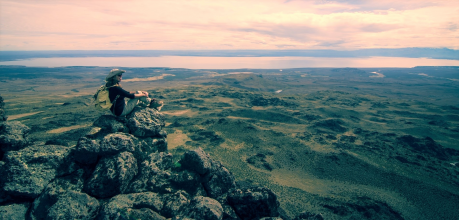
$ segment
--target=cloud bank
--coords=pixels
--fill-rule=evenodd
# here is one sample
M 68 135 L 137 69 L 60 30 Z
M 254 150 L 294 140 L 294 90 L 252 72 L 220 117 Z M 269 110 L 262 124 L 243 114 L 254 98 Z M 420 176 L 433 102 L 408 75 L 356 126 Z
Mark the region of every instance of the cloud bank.
M 390 48 L 425 47 L 459 49 L 459 1 L 441 0 L 437 1 L 415 0 L 398 1 L 392 0 L 337 0 L 333 1 L 317 0 L 224 0 L 220 1 L 208 0 L 109 0 L 81 0 L 77 1 L 63 0 L 0 0 L 0 50 L 226 50 L 257 49 L 323 49 L 350 50 L 370 48 Z

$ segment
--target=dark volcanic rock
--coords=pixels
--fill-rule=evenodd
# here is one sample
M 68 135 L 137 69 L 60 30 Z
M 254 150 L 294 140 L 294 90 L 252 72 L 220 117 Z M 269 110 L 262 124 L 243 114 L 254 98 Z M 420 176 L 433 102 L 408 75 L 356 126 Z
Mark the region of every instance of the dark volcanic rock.
M 278 207 L 279 209 L 279 203 L 277 200 L 277 196 L 269 189 L 262 187 L 251 187 L 253 188 L 238 189 L 234 190 L 229 193 L 227 198 L 228 202 L 234 209 L 238 216 L 243 220 L 248 220 L 260 218 L 265 217 L 279 217 Z
M 171 217 L 179 215 L 181 210 L 187 207 L 190 203 L 189 196 L 185 191 L 180 190 L 176 192 L 175 193 L 166 195 L 164 199 L 164 206 L 162 210 L 161 209 L 161 214 L 167 218 L 171 218 Z
M 0 219 L 9 220 L 18 220 L 25 219 L 25 216 L 28 209 L 30 205 L 29 203 L 22 203 L 18 204 L 12 204 L 4 206 L 0 206 Z
M 95 140 L 89 139 L 85 137 L 83 137 L 79 139 L 74 152 L 75 152 L 75 160 L 78 162 L 85 164 L 93 164 L 97 162 L 99 151 L 100 153 L 100 142 L 99 140 Z
M 88 220 L 93 219 L 97 216 L 99 208 L 99 204 L 98 200 L 84 193 L 72 191 L 69 191 L 64 194 L 59 196 L 54 204 L 47 209 L 47 216 L 40 216 L 40 218 L 32 218 L 35 219 L 86 219 Z
M 71 148 L 54 145 L 34 145 L 18 151 L 9 151 L 4 156 L 5 163 L 3 172 L 4 184 L 3 188 L 6 193 L 16 197 L 34 198 L 38 197 L 49 182 L 57 176 L 68 174 L 76 170 L 77 167 L 71 153 Z
M 4 122 L 0 124 L 0 150 L 4 152 L 12 150 L 19 150 L 25 147 L 29 144 L 28 138 L 27 137 L 30 130 L 28 127 L 17 121 L 7 121 L 9 122 Z
M 153 139 L 151 144 L 152 148 L 153 151 L 164 152 L 168 151 L 167 150 L 167 139 L 165 138 L 157 138 Z
M 99 154 L 113 154 L 126 151 L 131 152 L 135 152 L 137 147 L 135 142 L 134 141 L 135 137 L 129 134 L 123 133 L 112 133 L 114 134 L 109 134 L 103 138 L 103 139 L 100 144 L 100 149 Z
M 221 220 L 223 216 L 223 209 L 220 203 L 212 198 L 200 196 L 198 196 L 193 198 L 188 206 L 184 208 L 180 211 L 180 215 L 195 219 L 206 220 Z
M 128 152 L 123 152 L 118 154 L 102 158 L 98 163 L 92 175 L 85 186 L 85 191 L 89 194 L 98 198 L 106 198 L 121 194 L 125 192 L 129 184 L 132 179 L 138 172 L 137 167 L 137 161 L 133 154 Z
M 216 198 L 226 193 L 230 190 L 235 188 L 236 185 L 234 177 L 219 161 L 215 161 L 206 153 L 200 148 L 190 151 L 186 152 L 183 156 L 180 162 L 185 169 L 196 172 L 203 177 L 203 185 L 206 190 L 207 194 L 212 198 Z
M 212 160 L 207 153 L 206 153 L 201 149 L 203 148 L 197 148 L 197 149 L 190 151 L 186 152 L 183 156 L 180 162 L 183 166 L 190 170 L 195 171 L 199 174 L 201 175 L 205 174 L 209 172 L 212 166 Z
M 207 196 L 207 194 L 205 190 L 201 184 L 201 179 L 200 175 L 193 171 L 184 170 L 179 172 L 172 174 L 171 179 L 172 186 L 176 189 L 178 189 L 185 190 L 188 194 L 192 195 L 196 195 Z
M 170 178 L 171 174 L 167 171 L 172 165 L 172 155 L 169 153 L 159 152 L 157 153 L 153 153 L 148 155 L 147 159 L 143 161 L 140 165 L 139 170 L 139 175 L 137 175 L 130 185 L 129 192 L 142 192 L 146 191 L 161 192 L 170 192 Z
M 162 198 L 158 194 L 150 192 L 143 192 L 145 193 L 122 194 L 114 197 L 109 200 L 107 204 L 102 207 L 99 214 L 98 219 L 104 220 L 123 219 L 158 219 L 165 220 L 165 218 L 159 215 L 158 212 L 163 209 L 163 202 Z
M 106 131 L 110 133 L 122 132 L 126 133 L 130 131 L 129 130 L 124 124 L 122 120 L 112 115 L 103 115 L 97 119 L 93 124 L 94 126 L 99 127 Z
M 135 108 L 127 117 L 127 126 L 132 134 L 138 137 L 151 137 L 156 136 L 163 137 L 160 133 L 162 129 L 165 125 L 164 116 L 155 109 L 147 108 Z
M 222 195 L 235 188 L 236 184 L 235 183 L 235 179 L 231 172 L 227 169 L 218 161 L 213 161 L 212 171 L 203 177 L 204 181 L 203 180 L 203 185 L 208 195 L 213 198 L 216 198 Z
M 55 216 L 56 211 L 66 215 L 66 219 L 83 219 L 97 216 L 99 204 L 97 200 L 84 193 L 80 193 L 83 187 L 84 179 L 83 181 L 84 170 L 80 169 L 70 175 L 57 178 L 47 185 L 42 194 L 33 202 L 29 215 L 30 219 L 55 219 L 51 216 Z

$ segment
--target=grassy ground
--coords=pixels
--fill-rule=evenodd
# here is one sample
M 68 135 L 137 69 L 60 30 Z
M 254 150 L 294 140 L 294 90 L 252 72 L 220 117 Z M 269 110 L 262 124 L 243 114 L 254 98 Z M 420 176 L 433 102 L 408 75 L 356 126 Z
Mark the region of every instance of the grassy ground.
M 411 80 L 390 77 L 390 70 L 380 71 L 386 77 L 369 77 L 378 75 L 366 70 L 286 70 L 281 75 L 274 70 L 228 71 L 205 71 L 174 69 L 153 69 L 146 75 L 151 81 L 145 82 L 136 80 L 143 75 L 134 71 L 130 81 L 124 83 L 123 88 L 130 90 L 148 90 L 152 96 L 163 100 L 166 104 L 162 111 L 167 116 L 168 149 L 177 158 L 187 150 L 200 146 L 214 158 L 221 161 L 239 180 L 271 188 L 278 195 L 281 206 L 289 215 L 294 216 L 303 211 L 322 214 L 328 219 L 351 219 L 355 218 L 378 219 L 458 219 L 456 210 L 459 205 L 459 169 L 453 164 L 458 161 L 459 107 L 440 104 L 450 101 L 452 97 L 443 95 L 457 90 L 459 83 L 439 77 L 429 82 L 420 74 Z M 1 92 L 6 104 L 8 119 L 21 121 L 32 129 L 30 136 L 33 141 L 42 142 L 52 139 L 75 146 L 77 139 L 88 130 L 92 122 L 105 112 L 97 112 L 91 105 L 91 93 L 97 89 L 101 77 L 94 72 L 94 77 L 68 80 L 64 79 L 3 79 Z M 412 98 L 418 96 L 422 97 L 426 91 L 439 91 L 428 95 L 436 104 Z

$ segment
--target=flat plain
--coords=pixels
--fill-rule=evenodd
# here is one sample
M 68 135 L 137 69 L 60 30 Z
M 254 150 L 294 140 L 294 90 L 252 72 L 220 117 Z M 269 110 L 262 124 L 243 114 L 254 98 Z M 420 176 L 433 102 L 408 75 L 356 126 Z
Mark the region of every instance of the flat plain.
M 168 150 L 176 157 L 193 148 L 200 147 L 222 163 L 234 174 L 238 181 L 268 187 L 277 194 L 282 209 L 291 217 L 303 212 L 320 213 L 327 219 L 459 219 L 459 164 L 459 108 L 459 67 L 416 67 L 409 68 L 311 68 L 274 70 L 260 69 L 203 70 L 161 68 L 125 68 L 122 85 L 125 90 L 147 90 L 151 96 L 166 102 L 161 112 L 167 116 Z M 35 142 L 53 141 L 71 147 L 87 132 L 95 119 L 108 112 L 97 112 L 90 101 L 111 67 L 72 67 L 44 68 L 13 66 L 0 66 L 0 94 L 6 102 L 5 110 L 9 120 L 18 120 L 31 128 L 30 138 Z

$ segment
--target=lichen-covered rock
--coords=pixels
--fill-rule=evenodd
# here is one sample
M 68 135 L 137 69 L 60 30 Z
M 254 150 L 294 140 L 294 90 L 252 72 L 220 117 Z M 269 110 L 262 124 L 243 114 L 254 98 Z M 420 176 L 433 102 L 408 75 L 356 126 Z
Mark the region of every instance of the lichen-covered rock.
M 21 220 L 25 219 L 25 216 L 28 209 L 30 205 L 30 203 L 21 203 L 17 204 L 11 204 L 3 206 L 0 206 L 0 219 L 9 220 Z
M 132 134 L 138 137 L 152 137 L 156 136 L 163 137 L 160 133 L 162 129 L 165 125 L 164 116 L 155 109 L 147 108 L 135 108 L 127 117 L 127 126 Z
M 29 132 L 30 132 L 30 128 L 29 128 L 18 121 L 6 121 L 8 122 L 4 122 L 0 123 L 0 150 L 4 152 L 12 150 L 19 150 L 25 147 L 29 144 L 29 141 L 27 137 Z
M 186 152 L 183 156 L 180 162 L 185 169 L 196 172 L 203 177 L 203 185 L 207 192 L 208 196 L 212 198 L 216 198 L 228 192 L 229 190 L 234 189 L 236 185 L 234 176 L 219 162 L 211 159 L 209 155 L 200 148 L 198 148 L 193 150 Z
M 39 219 L 71 219 L 92 220 L 97 216 L 99 208 L 99 204 L 98 200 L 92 197 L 85 193 L 77 192 L 73 191 L 69 191 L 64 194 L 58 197 L 56 202 L 47 210 L 47 215 L 43 218 Z
M 151 145 L 153 149 L 152 150 L 160 152 L 166 152 L 167 150 L 167 139 L 165 138 L 154 138 L 156 139 L 152 139 L 152 141 Z
M 160 213 L 166 218 L 170 218 L 174 216 L 180 215 L 180 211 L 183 209 L 188 208 L 186 207 L 190 204 L 189 195 L 184 191 L 180 190 L 172 194 L 165 195 L 163 200 L 164 202 L 164 206 Z
M 181 216 L 186 216 L 194 219 L 207 220 L 221 220 L 223 216 L 223 209 L 220 203 L 214 199 L 208 197 L 198 196 L 192 199 L 189 205 L 181 210 L 180 213 Z
M 122 132 L 127 133 L 130 131 L 129 130 L 122 121 L 117 120 L 117 119 L 115 116 L 111 115 L 101 115 L 93 124 L 94 126 L 102 128 L 105 131 L 111 133 Z
M 262 187 L 251 187 L 253 188 L 239 189 L 233 190 L 228 194 L 227 198 L 229 205 L 231 205 L 239 217 L 243 220 L 248 220 L 266 217 L 278 217 L 279 215 L 278 208 L 280 203 L 277 201 L 277 197 L 270 189 Z
M 171 177 L 172 187 L 173 185 L 174 189 L 178 189 L 185 190 L 188 194 L 198 196 L 207 196 L 207 194 L 204 188 L 201 183 L 201 179 L 200 175 L 193 171 L 183 170 L 184 171 L 177 172 L 172 174 Z
M 141 219 L 166 219 L 157 213 L 163 208 L 163 202 L 162 197 L 155 193 L 151 192 L 140 193 L 126 194 L 118 195 L 110 199 L 109 202 L 102 207 L 98 216 L 98 219 L 104 220 L 123 219 L 138 219 L 138 218 L 131 218 L 129 217 L 142 216 L 148 216 L 145 218 L 139 218 Z M 149 218 L 153 216 L 154 218 Z M 131 211 L 136 210 L 138 211 Z
M 129 152 L 123 152 L 118 154 L 110 156 L 104 157 L 99 161 L 92 175 L 85 186 L 84 189 L 87 193 L 97 198 L 108 198 L 125 192 L 130 182 L 137 173 L 138 172 L 137 165 L 137 161 L 133 154 Z
M 100 149 L 100 142 L 99 140 L 95 140 L 89 139 L 85 137 L 81 137 L 78 141 L 78 142 L 74 151 L 75 151 L 75 160 L 83 164 L 93 164 L 97 162 L 98 157 Z
M 158 152 L 149 154 L 147 158 L 140 164 L 139 173 L 130 185 L 129 192 L 142 192 L 146 191 L 159 192 L 171 192 L 170 179 L 171 174 L 167 171 L 172 165 L 172 156 L 170 153 Z
M 198 174 L 203 175 L 207 173 L 211 170 L 212 166 L 212 160 L 209 155 L 202 150 L 203 149 L 199 147 L 199 148 L 186 152 L 182 157 L 180 164 L 186 169 L 197 172 Z
M 4 183 L 3 190 L 8 194 L 17 197 L 34 198 L 38 197 L 51 180 L 58 176 L 68 174 L 76 170 L 77 166 L 74 161 L 73 156 L 71 152 L 71 148 L 55 145 L 34 145 L 18 151 L 9 151 L 4 156 L 5 164 L 2 178 L 4 178 Z
M 104 137 L 100 144 L 100 149 L 99 154 L 114 154 L 125 151 L 131 152 L 135 152 L 137 150 L 137 146 L 134 140 L 136 138 L 129 134 L 123 133 L 112 133 L 114 134 L 109 134 Z
M 79 192 L 83 189 L 84 179 L 83 180 L 84 171 L 82 168 L 71 174 L 61 177 L 55 179 L 47 185 L 43 192 L 39 197 L 35 199 L 30 209 L 29 218 L 33 220 L 38 219 L 47 219 L 48 214 L 50 209 L 63 197 L 64 202 L 71 203 L 64 197 L 70 192 Z M 86 200 L 94 202 L 94 198 Z M 83 196 L 76 195 L 76 198 Z M 75 208 L 77 208 L 81 205 L 79 205 Z
M 119 218 L 117 217 L 111 219 L 123 219 L 121 220 L 130 219 L 137 220 L 137 219 L 141 220 L 145 219 L 152 220 L 166 220 L 166 218 L 160 215 L 156 212 L 152 211 L 153 210 L 146 208 L 134 209 L 128 208 L 130 209 L 124 209 L 120 211 L 120 215 Z
M 213 161 L 212 163 L 213 165 L 211 170 L 212 171 L 205 175 L 203 185 L 207 192 L 209 197 L 216 198 L 228 192 L 236 187 L 235 179 L 231 172 L 227 169 L 218 161 Z

